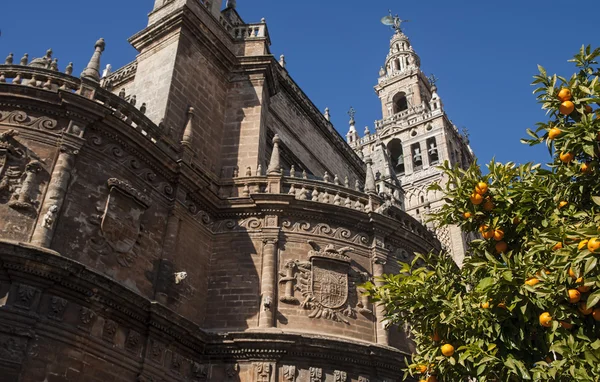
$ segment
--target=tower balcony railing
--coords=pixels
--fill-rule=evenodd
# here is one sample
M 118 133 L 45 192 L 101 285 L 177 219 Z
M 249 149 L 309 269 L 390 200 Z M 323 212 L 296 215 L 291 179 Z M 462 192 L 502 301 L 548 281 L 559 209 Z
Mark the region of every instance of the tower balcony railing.
M 375 126 L 377 130 L 386 128 L 391 125 L 399 125 L 402 127 L 408 127 L 442 114 L 442 109 L 430 110 L 425 104 L 421 104 L 404 111 L 392 115 L 388 117 L 375 122 Z
M 135 105 L 103 88 L 96 82 L 82 79 L 72 76 L 72 68 L 70 64 L 65 73 L 52 69 L 48 69 L 23 65 L 5 64 L 0 66 L 0 85 L 5 85 L 24 87 L 56 93 L 66 92 L 86 98 L 98 103 L 110 109 L 113 115 L 121 120 L 139 133 L 141 137 L 155 144 L 161 145 L 165 143 L 163 130 L 144 115 L 145 104 L 140 110 Z
M 249 40 L 256 39 L 265 38 L 269 39 L 267 24 L 263 22 L 259 23 L 249 24 L 233 27 L 233 38 L 240 40 Z

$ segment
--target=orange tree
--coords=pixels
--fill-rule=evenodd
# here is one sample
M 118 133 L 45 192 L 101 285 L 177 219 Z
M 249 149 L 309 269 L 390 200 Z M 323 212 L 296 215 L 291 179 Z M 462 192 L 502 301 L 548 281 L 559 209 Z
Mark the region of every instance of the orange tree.
M 367 285 L 368 293 L 373 300 L 385 306 L 389 323 L 409 323 L 417 349 L 407 367 L 409 374 L 424 381 L 596 381 L 600 380 L 600 269 L 597 265 L 600 254 L 600 168 L 599 164 L 600 110 L 593 111 L 600 103 L 600 73 L 596 60 L 600 52 L 586 47 L 573 57 L 578 71 L 570 78 L 548 75 L 543 67 L 539 67 L 540 74 L 534 77 L 535 93 L 550 121 L 539 123 L 536 131 L 528 130 L 529 138 L 522 141 L 530 145 L 546 143 L 553 161 L 546 168 L 530 164 L 520 165 L 491 162 L 485 176 L 476 164 L 465 170 L 444 164 L 447 183 L 431 187 L 445 192 L 447 204 L 432 217 L 440 225 L 459 225 L 464 232 L 478 233 L 479 239 L 472 241 L 462 268 L 458 267 L 447 253 L 417 255 L 412 263 L 403 263 L 399 274 L 383 276 L 381 286 Z

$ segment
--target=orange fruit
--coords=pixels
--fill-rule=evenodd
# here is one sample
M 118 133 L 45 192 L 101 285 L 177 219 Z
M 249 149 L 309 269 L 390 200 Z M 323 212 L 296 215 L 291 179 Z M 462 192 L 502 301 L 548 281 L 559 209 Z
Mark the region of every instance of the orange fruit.
M 447 357 L 451 357 L 454 353 L 454 351 L 455 351 L 453 346 L 449 344 L 445 344 L 441 346 L 441 351 L 443 355 Z
M 431 337 L 434 342 L 438 342 L 441 341 L 441 338 L 437 331 L 434 331 L 433 335 L 431 336 L 433 337 Z
M 468 219 L 473 215 L 469 212 L 465 212 L 463 215 L 465 219 Z
M 480 194 L 476 193 L 474 193 L 470 196 L 470 200 L 472 204 L 477 205 L 481 204 L 483 202 L 483 198 Z
M 558 209 L 559 207 L 559 209 L 564 207 L 568 205 L 568 202 L 566 201 L 561 201 L 559 204 Z
M 499 302 L 501 303 L 497 304 L 497 307 L 503 309 L 507 309 L 507 307 L 505 303 L 506 302 Z
M 555 244 L 552 248 L 553 251 L 555 251 L 563 248 L 563 244 L 560 242 L 559 242 Z
M 578 245 L 578 250 L 582 250 L 586 248 L 588 243 L 588 240 L 585 240 L 581 241 Z
M 581 299 L 581 293 L 576 289 L 569 289 L 568 292 L 568 299 L 570 303 L 574 304 L 580 301 Z
M 559 136 L 562 132 L 563 131 L 558 128 L 555 127 L 551 128 L 548 134 L 548 139 L 552 140 Z
M 547 312 L 543 312 L 539 317 L 539 322 L 541 326 L 547 327 L 551 327 L 552 325 L 552 319 L 551 315 Z
M 586 114 L 590 114 L 593 110 L 591 106 L 587 105 L 585 105 L 584 109 L 585 109 L 584 111 Z
M 595 321 L 600 321 L 600 308 L 595 308 L 594 310 L 593 308 L 592 317 L 593 317 Z
M 483 209 L 488 212 L 493 210 L 494 206 L 494 205 L 490 198 L 486 198 L 486 200 L 484 204 L 483 205 Z
M 422 365 L 417 365 L 416 369 L 419 373 L 424 374 L 426 373 L 428 368 L 426 367 L 428 366 L 424 365 L 420 364 Z
M 503 241 L 498 241 L 495 246 L 495 250 L 499 253 L 504 253 L 507 251 L 508 247 L 507 243 Z
M 592 286 L 581 285 L 577 287 L 577 290 L 581 293 L 586 293 L 590 291 L 591 287 Z M 583 281 L 582 282 L 583 284 Z
M 569 163 L 574 159 L 574 155 L 572 153 L 566 152 L 568 153 L 562 152 L 561 152 L 559 156 L 559 159 L 564 163 Z
M 562 102 L 569 101 L 571 100 L 572 96 L 570 89 L 566 88 L 562 88 L 559 92 L 557 96 Z
M 489 227 L 490 226 L 485 225 L 481 225 L 479 229 L 484 239 L 491 239 L 494 235 L 494 230 Z
M 571 278 L 576 279 L 577 279 L 576 273 L 575 272 L 573 268 L 569 268 L 568 274 Z
M 588 308 L 586 302 L 583 301 L 579 303 L 578 310 L 584 315 L 588 315 L 592 314 L 593 310 L 592 308 Z
M 565 321 L 560 321 L 560 325 L 564 328 L 568 330 L 572 329 L 573 328 L 573 324 L 570 323 Z
M 426 379 L 422 379 L 418 382 L 437 382 L 437 378 L 434 376 L 430 376 Z
M 573 102 L 567 100 L 567 101 L 562 102 L 560 106 L 559 107 L 559 112 L 564 115 L 569 115 L 574 111 L 575 107 L 575 106 L 573 103 Z
M 600 239 L 596 238 L 589 239 L 587 246 L 588 250 L 593 253 L 599 250 L 600 248 Z
M 489 187 L 487 183 L 482 181 L 478 183 L 475 188 L 475 193 L 482 195 L 483 195 L 488 192 Z
M 534 277 L 532 278 L 530 278 L 525 281 L 525 284 L 533 287 L 533 286 L 537 285 L 540 281 L 540 280 Z
M 520 222 L 521 221 L 519 217 L 517 216 L 516 215 L 513 219 L 513 224 L 518 225 Z
M 494 231 L 494 240 L 499 241 L 501 241 L 504 237 L 504 232 L 502 230 L 498 229 L 497 229 L 495 230 Z
M 587 163 L 582 163 L 580 167 L 580 171 L 583 173 L 588 173 L 590 169 L 590 165 Z
M 488 302 L 485 302 L 481 303 L 481 308 L 484 309 L 489 309 L 490 305 L 490 303 Z

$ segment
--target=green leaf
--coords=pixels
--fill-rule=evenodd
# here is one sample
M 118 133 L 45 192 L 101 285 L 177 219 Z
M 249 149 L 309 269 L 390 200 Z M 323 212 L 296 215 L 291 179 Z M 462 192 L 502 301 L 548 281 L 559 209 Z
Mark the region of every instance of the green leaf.
M 587 307 L 590 308 L 594 307 L 600 300 L 600 290 L 596 290 L 588 296 L 588 299 L 586 303 Z

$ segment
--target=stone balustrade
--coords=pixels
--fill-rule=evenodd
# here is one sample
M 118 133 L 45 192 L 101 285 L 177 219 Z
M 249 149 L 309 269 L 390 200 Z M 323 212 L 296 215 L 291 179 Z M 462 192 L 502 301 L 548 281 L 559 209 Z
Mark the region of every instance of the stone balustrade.
M 266 23 L 262 22 L 261 23 L 249 24 L 238 26 L 233 29 L 233 37 L 236 39 L 245 40 L 259 38 L 269 38 L 267 27 Z
M 397 124 L 402 123 L 407 127 L 418 123 L 438 115 L 442 114 L 442 109 L 432 110 L 427 110 L 424 104 L 413 107 L 413 108 L 403 111 L 395 114 L 389 117 L 375 122 L 376 129 L 381 129 L 393 124 Z M 414 115 L 414 119 L 410 117 Z
M 23 65 L 5 64 L 0 66 L 0 84 L 8 84 L 18 86 L 24 86 L 54 92 L 65 91 L 79 95 L 99 103 L 112 110 L 114 116 L 122 120 L 146 139 L 155 144 L 164 144 L 163 130 L 144 115 L 146 105 L 142 104 L 139 109 L 130 101 L 116 95 L 101 87 L 99 83 L 91 81 L 85 81 L 71 75 L 73 70 L 72 65 L 68 66 L 64 73 L 57 70 L 34 67 Z

